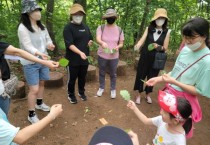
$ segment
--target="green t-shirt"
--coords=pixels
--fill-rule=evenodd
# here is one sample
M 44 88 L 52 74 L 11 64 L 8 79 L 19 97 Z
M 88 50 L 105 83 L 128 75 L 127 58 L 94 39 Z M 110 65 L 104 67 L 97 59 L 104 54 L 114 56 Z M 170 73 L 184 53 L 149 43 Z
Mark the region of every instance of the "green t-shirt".
M 210 55 L 207 55 L 192 66 L 178 78 L 178 82 L 179 81 L 185 84 L 191 85 L 196 87 L 196 91 L 203 96 L 210 98 L 210 78 L 209 80 L 210 74 Z M 206 54 L 210 53 L 210 51 L 208 47 L 205 48 L 196 52 L 191 51 L 188 47 L 184 47 L 182 51 L 180 53 L 173 68 L 173 69 L 170 74 L 173 78 L 176 78 L 181 73 L 190 65 Z M 171 86 L 175 89 L 180 91 L 184 91 L 179 87 L 177 86 L 172 84 Z

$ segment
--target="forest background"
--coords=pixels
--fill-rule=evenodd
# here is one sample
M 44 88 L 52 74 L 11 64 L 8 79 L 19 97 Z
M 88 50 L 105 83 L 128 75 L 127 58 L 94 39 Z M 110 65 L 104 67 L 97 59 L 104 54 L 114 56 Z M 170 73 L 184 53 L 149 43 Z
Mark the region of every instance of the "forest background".
M 49 54 L 55 57 L 60 56 L 65 48 L 63 38 L 63 29 L 65 25 L 69 22 L 69 11 L 72 4 L 76 2 L 82 4 L 87 14 L 84 20 L 85 22 L 90 28 L 95 40 L 96 30 L 98 26 L 105 23 L 101 18 L 105 12 L 107 8 L 111 7 L 116 9 L 118 14 L 119 14 L 119 18 L 116 23 L 123 29 L 125 35 L 125 39 L 124 46 L 123 50 L 129 51 L 133 51 L 133 47 L 136 42 L 141 36 L 148 25 L 154 13 L 157 8 L 164 8 L 168 11 L 169 23 L 168 27 L 172 30 L 171 35 L 169 47 L 170 53 L 173 55 L 178 48 L 181 42 L 181 28 L 184 23 L 189 19 L 193 17 L 197 16 L 205 18 L 210 21 L 210 0 L 75 0 L 37 0 L 38 4 L 43 8 L 42 13 L 42 21 L 47 27 L 53 41 L 56 46 L 56 50 Z M 19 48 L 17 33 L 17 29 L 19 22 L 21 11 L 21 0 L 0 0 L 0 40 L 7 42 Z M 98 47 L 92 47 L 91 51 L 96 51 Z M 128 62 L 133 60 L 125 60 Z

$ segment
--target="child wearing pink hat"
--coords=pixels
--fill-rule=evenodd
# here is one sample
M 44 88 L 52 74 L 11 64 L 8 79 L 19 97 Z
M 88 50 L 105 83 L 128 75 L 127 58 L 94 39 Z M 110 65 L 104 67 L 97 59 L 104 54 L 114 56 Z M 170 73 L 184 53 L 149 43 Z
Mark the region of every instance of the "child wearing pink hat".
M 192 128 L 192 120 L 190 117 L 192 113 L 192 109 L 190 104 L 185 98 L 181 97 L 177 97 L 173 95 L 167 93 L 163 91 L 159 91 L 158 96 L 158 101 L 161 108 L 159 116 L 151 118 L 149 118 L 146 116 L 138 109 L 133 101 L 129 101 L 127 105 L 130 109 L 134 111 L 134 112 L 141 121 L 146 125 L 153 125 L 157 127 L 158 128 L 157 133 L 154 138 L 152 142 L 155 145 L 161 145 L 159 144 L 169 145 L 173 144 L 174 145 L 186 145 L 186 136 L 190 131 Z

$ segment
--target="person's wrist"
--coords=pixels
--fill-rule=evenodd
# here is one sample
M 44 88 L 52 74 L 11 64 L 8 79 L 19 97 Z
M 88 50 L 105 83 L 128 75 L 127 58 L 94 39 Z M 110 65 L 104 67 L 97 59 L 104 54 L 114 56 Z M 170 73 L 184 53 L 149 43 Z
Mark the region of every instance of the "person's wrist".
M 56 116 L 52 113 L 49 113 L 48 116 L 53 120 L 55 120 Z

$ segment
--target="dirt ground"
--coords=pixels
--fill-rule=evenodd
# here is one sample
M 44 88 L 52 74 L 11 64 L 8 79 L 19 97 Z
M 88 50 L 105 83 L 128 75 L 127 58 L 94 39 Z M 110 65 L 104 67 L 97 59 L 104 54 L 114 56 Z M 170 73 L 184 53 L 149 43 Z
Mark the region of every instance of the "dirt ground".
M 110 99 L 110 83 L 108 75 L 106 78 L 106 86 L 104 94 L 102 97 L 94 97 L 97 91 L 99 85 L 98 81 L 92 82 L 86 84 L 86 95 L 88 96 L 88 100 L 85 102 L 81 101 L 77 95 L 79 103 L 75 105 L 70 103 L 67 99 L 66 86 L 54 89 L 45 89 L 45 103 L 52 105 L 56 103 L 60 103 L 63 104 L 63 108 L 64 110 L 62 115 L 49 125 L 40 133 L 27 142 L 25 145 L 87 145 L 96 130 L 104 126 L 99 120 L 101 118 L 105 118 L 109 125 L 115 126 L 119 127 L 123 129 L 131 129 L 138 134 L 139 139 L 141 145 L 145 145 L 146 143 L 150 143 L 155 135 L 156 131 L 156 127 L 150 126 L 146 126 L 141 122 L 140 122 L 132 111 L 126 107 L 127 102 L 123 100 L 119 93 L 120 90 L 125 89 L 131 92 L 133 98 L 134 100 L 134 93 L 132 92 L 135 76 L 135 70 L 131 67 L 127 67 L 127 75 L 122 77 L 117 77 L 117 99 Z M 196 124 L 193 138 L 188 140 L 187 143 L 189 145 L 207 145 L 210 140 L 210 100 L 206 98 L 200 98 L 199 100 L 203 110 L 203 117 L 202 121 Z M 27 120 L 27 100 L 19 101 L 14 101 L 14 99 L 11 103 L 11 107 L 10 111 L 9 116 L 11 123 L 22 128 L 30 124 Z M 145 99 L 142 99 L 142 103 L 137 107 L 149 117 L 153 117 L 159 115 L 159 107 L 157 101 L 157 90 L 163 88 L 163 84 L 159 84 L 161 85 L 156 86 L 152 95 L 153 103 L 152 105 L 146 103 Z M 43 118 L 47 113 L 45 112 L 37 111 L 39 118 Z M 167 63 L 166 71 L 169 71 L 174 63 Z M 66 81 L 66 75 L 64 79 Z

